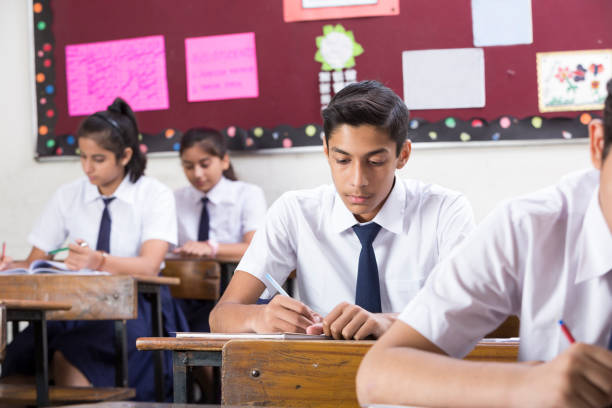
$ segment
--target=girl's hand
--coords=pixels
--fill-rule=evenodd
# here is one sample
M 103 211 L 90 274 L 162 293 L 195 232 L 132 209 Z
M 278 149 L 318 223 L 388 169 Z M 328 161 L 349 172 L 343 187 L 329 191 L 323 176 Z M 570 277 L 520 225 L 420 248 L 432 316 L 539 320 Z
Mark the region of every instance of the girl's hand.
M 212 256 L 213 250 L 211 246 L 207 242 L 189 241 L 181 247 L 176 248 L 173 252 L 179 254 L 189 256 L 201 257 L 208 258 Z
M 13 259 L 9 256 L 5 256 L 1 259 L 0 260 L 0 270 L 11 269 L 12 267 Z
M 103 258 L 101 253 L 90 248 L 84 240 L 77 239 L 74 244 L 68 244 L 69 252 L 68 256 L 65 260 L 65 264 L 69 269 L 73 270 L 90 269 L 95 270 L 102 262 Z

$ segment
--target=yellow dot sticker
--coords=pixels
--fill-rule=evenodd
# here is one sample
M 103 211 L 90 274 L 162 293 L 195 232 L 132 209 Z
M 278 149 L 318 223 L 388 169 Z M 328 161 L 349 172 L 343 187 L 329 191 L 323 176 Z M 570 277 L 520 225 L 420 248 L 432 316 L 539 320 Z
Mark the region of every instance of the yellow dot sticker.
M 471 137 L 468 133 L 464 132 L 463 131 L 460 135 L 460 140 L 464 142 L 470 141 Z
M 255 137 L 262 137 L 264 133 L 264 131 L 262 127 L 256 127 L 255 129 L 254 127 L 253 133 Z
M 541 117 L 537 116 L 536 116 L 532 118 L 531 123 L 534 128 L 538 129 L 542 127 L 543 121 Z
M 310 137 L 313 137 L 316 133 L 316 127 L 313 125 L 307 125 L 305 129 L 305 134 Z
M 430 131 L 428 134 L 430 138 L 430 139 L 435 140 L 436 140 L 438 136 L 437 134 L 438 133 L 434 131 Z

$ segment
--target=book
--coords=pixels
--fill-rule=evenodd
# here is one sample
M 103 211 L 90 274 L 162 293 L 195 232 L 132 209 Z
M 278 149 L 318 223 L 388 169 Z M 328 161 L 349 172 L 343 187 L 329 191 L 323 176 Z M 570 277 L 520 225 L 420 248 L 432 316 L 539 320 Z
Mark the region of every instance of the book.
M 84 269 L 76 271 L 68 269 L 64 263 L 61 262 L 39 259 L 32 262 L 28 268 L 17 268 L 0 271 L 0 275 L 36 274 L 62 274 L 85 275 L 108 275 L 108 272 L 96 271 L 89 269 Z
M 210 340 L 220 340 L 243 339 L 264 339 L 287 340 L 321 340 L 332 339 L 324 335 L 317 335 L 298 333 L 219 333 L 197 332 L 176 332 L 176 338 L 188 338 Z

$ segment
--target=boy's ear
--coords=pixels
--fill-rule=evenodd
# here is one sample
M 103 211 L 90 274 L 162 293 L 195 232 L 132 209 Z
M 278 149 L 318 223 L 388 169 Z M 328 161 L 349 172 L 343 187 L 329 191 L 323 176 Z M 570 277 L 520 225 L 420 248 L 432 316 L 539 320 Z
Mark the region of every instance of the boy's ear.
M 329 152 L 327 143 L 327 139 L 324 135 L 323 140 L 323 149 L 324 153 L 328 158 L 329 156 Z
M 590 122 L 588 127 L 590 143 L 590 150 L 591 160 L 593 164 L 596 169 L 601 169 L 602 163 L 602 157 L 604 145 L 604 127 L 602 121 L 599 119 L 595 119 Z
M 398 158 L 398 162 L 396 168 L 399 169 L 403 168 L 409 159 L 411 152 L 411 142 L 408 138 L 402 146 Z
M 222 167 L 224 171 L 229 169 L 230 163 L 230 159 L 228 154 L 226 153 L 221 160 L 222 162 Z

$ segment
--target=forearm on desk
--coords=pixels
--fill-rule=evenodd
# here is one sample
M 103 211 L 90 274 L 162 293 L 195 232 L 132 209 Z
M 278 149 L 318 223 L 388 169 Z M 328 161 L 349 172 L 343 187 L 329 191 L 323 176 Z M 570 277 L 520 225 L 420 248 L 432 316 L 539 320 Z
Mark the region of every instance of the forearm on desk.
M 517 379 L 530 367 L 523 365 L 510 363 L 474 362 L 456 359 L 447 356 L 405 347 L 390 347 L 379 349 L 374 349 L 364 358 L 357 377 L 358 398 L 361 404 L 400 404 L 420 406 L 471 407 L 502 407 L 511 406 L 511 393 L 516 390 Z
M 233 333 L 246 332 L 255 332 L 254 327 L 254 322 L 257 316 L 263 309 L 266 305 L 245 304 L 230 302 L 223 302 L 217 304 L 211 313 L 209 320 L 211 332 Z
M 250 244 L 243 242 L 239 243 L 219 243 L 219 247 L 215 259 L 222 262 L 239 262 L 242 257 Z

